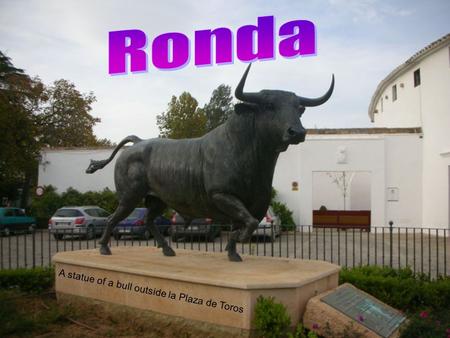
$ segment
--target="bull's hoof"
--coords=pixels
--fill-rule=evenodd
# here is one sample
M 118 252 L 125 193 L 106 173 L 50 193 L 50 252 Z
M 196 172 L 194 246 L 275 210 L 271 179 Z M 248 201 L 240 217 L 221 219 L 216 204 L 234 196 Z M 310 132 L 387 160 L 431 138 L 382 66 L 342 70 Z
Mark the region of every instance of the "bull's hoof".
M 242 259 L 238 253 L 234 252 L 235 253 L 229 253 L 228 255 L 229 261 L 236 262 L 242 262 Z
M 175 252 L 172 248 L 168 246 L 164 246 L 162 251 L 165 256 L 176 256 Z
M 111 251 L 109 247 L 110 246 L 105 245 L 101 245 L 100 250 L 100 254 L 103 255 L 111 255 Z

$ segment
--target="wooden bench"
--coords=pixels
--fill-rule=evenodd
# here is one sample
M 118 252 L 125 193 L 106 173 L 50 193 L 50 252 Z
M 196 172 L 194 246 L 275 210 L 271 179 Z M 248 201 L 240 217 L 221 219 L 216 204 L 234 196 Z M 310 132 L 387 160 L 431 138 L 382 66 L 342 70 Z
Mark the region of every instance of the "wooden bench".
M 318 210 L 313 210 L 313 228 L 327 228 L 350 229 L 362 229 L 370 232 L 371 220 L 371 211 L 369 210 L 350 211 L 334 210 L 328 210 L 324 211 Z

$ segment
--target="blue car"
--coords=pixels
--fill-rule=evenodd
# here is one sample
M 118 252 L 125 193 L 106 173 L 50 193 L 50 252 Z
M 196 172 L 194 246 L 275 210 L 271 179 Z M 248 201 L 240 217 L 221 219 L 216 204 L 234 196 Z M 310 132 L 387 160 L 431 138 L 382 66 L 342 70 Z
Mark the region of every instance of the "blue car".
M 147 213 L 147 208 L 136 208 L 127 218 L 122 221 L 114 228 L 113 233 L 114 238 L 118 240 L 122 238 L 122 236 L 137 237 L 147 240 L 152 236 L 149 228 L 145 225 L 145 220 Z M 155 222 L 158 227 L 161 234 L 167 235 L 171 222 L 164 217 L 160 216 L 156 218 Z

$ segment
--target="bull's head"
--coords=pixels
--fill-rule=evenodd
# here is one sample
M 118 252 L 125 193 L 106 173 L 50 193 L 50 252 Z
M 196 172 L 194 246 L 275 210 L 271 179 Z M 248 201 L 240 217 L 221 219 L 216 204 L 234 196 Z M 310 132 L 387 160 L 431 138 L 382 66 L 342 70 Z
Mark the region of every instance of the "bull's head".
M 236 113 L 243 114 L 250 112 L 255 112 L 255 122 L 258 126 L 258 129 L 264 133 L 265 137 L 270 138 L 272 143 L 278 151 L 285 151 L 290 144 L 296 144 L 305 141 L 306 131 L 302 125 L 300 119 L 306 107 L 318 106 L 326 102 L 330 97 L 334 88 L 334 75 L 329 89 L 322 97 L 316 98 L 306 98 L 296 95 L 295 93 L 277 90 L 262 90 L 257 93 L 244 93 L 244 86 L 251 64 L 247 68 L 235 91 L 236 98 L 244 102 L 235 106 Z

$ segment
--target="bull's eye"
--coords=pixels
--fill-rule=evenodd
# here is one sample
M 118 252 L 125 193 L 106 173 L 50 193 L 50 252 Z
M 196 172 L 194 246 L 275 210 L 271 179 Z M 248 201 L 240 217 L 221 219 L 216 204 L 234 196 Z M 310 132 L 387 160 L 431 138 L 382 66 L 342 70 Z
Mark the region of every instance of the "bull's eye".
M 305 107 L 301 105 L 298 107 L 299 114 L 300 116 L 304 113 L 305 109 Z

